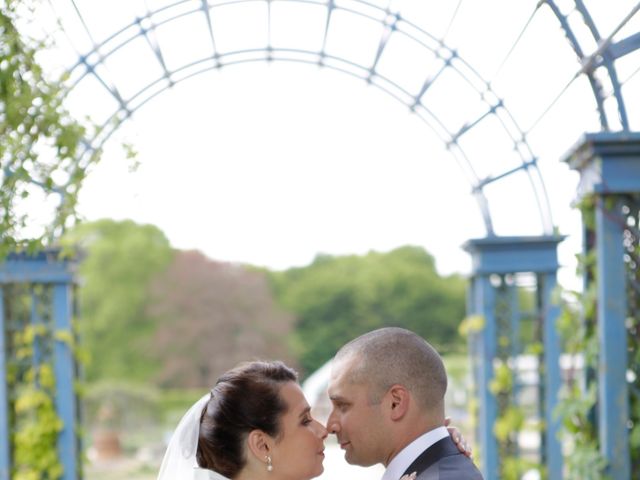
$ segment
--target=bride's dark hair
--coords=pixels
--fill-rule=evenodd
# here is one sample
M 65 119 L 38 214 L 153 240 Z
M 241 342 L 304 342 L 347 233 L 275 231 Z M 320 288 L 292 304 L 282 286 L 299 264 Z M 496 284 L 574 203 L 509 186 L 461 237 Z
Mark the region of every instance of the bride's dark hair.
M 256 361 L 241 365 L 221 375 L 211 393 L 211 398 L 202 412 L 196 456 L 199 467 L 213 470 L 228 478 L 233 478 L 246 465 L 246 454 L 243 442 L 250 431 L 258 429 L 277 439 L 280 434 L 280 416 L 287 411 L 287 404 L 281 399 L 279 393 L 283 384 L 292 381 L 297 381 L 297 375 L 295 371 L 279 361 L 269 362 Z

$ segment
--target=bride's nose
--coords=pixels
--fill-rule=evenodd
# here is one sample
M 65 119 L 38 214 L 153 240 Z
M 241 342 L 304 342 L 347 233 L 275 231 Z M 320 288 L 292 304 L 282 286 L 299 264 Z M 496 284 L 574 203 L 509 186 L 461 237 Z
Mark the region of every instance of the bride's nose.
M 326 428 L 319 422 L 315 421 L 316 427 L 316 432 L 319 437 L 323 439 L 324 439 L 328 436 L 328 432 Z

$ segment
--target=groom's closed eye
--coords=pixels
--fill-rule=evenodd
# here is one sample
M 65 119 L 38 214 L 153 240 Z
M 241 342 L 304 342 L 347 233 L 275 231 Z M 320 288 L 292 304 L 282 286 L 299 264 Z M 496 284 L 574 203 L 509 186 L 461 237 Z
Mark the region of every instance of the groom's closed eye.
M 332 401 L 334 408 L 335 408 L 340 411 L 344 411 L 347 410 L 350 405 L 350 403 L 342 401 L 334 400 Z

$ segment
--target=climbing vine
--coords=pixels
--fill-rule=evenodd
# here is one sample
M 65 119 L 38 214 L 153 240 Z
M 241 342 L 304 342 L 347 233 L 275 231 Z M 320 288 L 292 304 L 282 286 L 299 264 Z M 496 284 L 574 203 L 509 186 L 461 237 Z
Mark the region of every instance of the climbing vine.
M 586 289 L 582 292 L 565 292 L 558 326 L 564 340 L 564 349 L 568 356 L 570 364 L 557 413 L 563 420 L 563 438 L 570 448 L 569 454 L 565 456 L 567 479 L 599 480 L 605 478 L 606 461 L 601 454 L 597 431 L 596 414 L 598 388 L 596 374 L 598 366 L 598 341 L 596 279 L 598 275 L 595 248 L 597 240 L 596 235 L 595 217 L 597 208 L 605 209 L 604 214 L 618 223 L 623 231 L 624 262 L 626 267 L 627 333 L 628 368 L 626 377 L 628 382 L 630 415 L 629 422 L 629 444 L 632 478 L 640 477 L 640 348 L 640 248 L 639 215 L 640 195 L 606 196 L 599 205 L 594 194 L 583 198 L 578 206 L 581 210 L 585 232 L 585 253 L 578 257 L 579 263 L 578 272 L 585 280 Z
M 640 477 L 640 344 L 640 194 L 624 196 L 622 210 L 625 228 L 623 234 L 623 242 L 625 253 L 624 260 L 626 265 L 627 279 L 627 305 L 628 313 L 627 317 L 628 365 L 628 376 L 630 395 L 629 399 L 630 415 L 630 428 L 629 437 L 631 457 L 631 470 L 633 479 Z
M 88 162 L 81 164 L 77 160 L 83 148 L 83 139 L 88 128 L 73 118 L 63 105 L 66 92 L 62 78 L 50 78 L 37 61 L 38 54 L 47 47 L 46 43 L 23 34 L 16 25 L 27 23 L 29 17 L 37 18 L 38 1 L 33 0 L 5 0 L 0 7 L 0 258 L 4 258 L 8 252 L 23 248 L 36 249 L 56 236 L 74 219 L 78 192 L 89 166 L 99 159 L 96 152 Z M 43 220 L 42 213 L 49 208 L 49 218 Z
M 564 458 L 567 480 L 599 480 L 603 478 L 606 462 L 600 453 L 594 414 L 597 400 L 597 384 L 594 376 L 597 366 L 598 341 L 595 325 L 595 286 L 593 282 L 586 292 L 565 292 L 565 298 L 562 302 L 562 311 L 558 321 L 558 327 L 564 342 L 564 347 L 569 363 L 556 412 L 562 420 L 561 437 L 569 447 L 569 452 Z M 593 260 L 590 254 L 581 259 L 582 268 L 586 271 L 593 271 Z
M 23 285 L 4 286 L 6 297 L 11 300 L 5 303 L 5 315 L 8 327 L 8 385 L 10 393 L 10 430 L 12 434 L 12 477 L 16 480 L 57 479 L 63 474 L 56 447 L 57 437 L 63 426 L 55 410 L 55 378 L 52 363 L 52 336 L 51 321 L 46 305 L 48 301 L 48 289 Z
M 496 296 L 495 316 L 497 336 L 496 355 L 493 363 L 494 369 L 493 379 L 489 387 L 497 402 L 497 416 L 493 429 L 497 444 L 500 461 L 499 468 L 499 477 L 507 480 L 518 479 L 531 470 L 537 470 L 545 478 L 545 470 L 536 458 L 519 449 L 519 435 L 525 430 L 529 431 L 533 430 L 540 431 L 542 427 L 535 419 L 539 412 L 530 405 L 523 405 L 519 400 L 521 387 L 517 373 L 517 359 L 522 353 L 537 356 L 540 363 L 542 350 L 539 340 L 540 330 L 532 327 L 536 324 L 537 314 L 530 318 L 519 311 L 529 310 L 533 309 L 531 292 L 517 286 L 515 275 L 497 275 L 492 278 Z M 460 334 L 469 338 L 470 353 L 476 364 L 483 361 L 476 352 L 476 338 L 486 326 L 484 317 L 477 315 L 471 315 L 462 322 L 459 329 Z M 473 424 L 477 426 L 478 404 L 470 401 L 470 414 Z M 519 316 L 516 322 L 515 315 Z
M 4 310 L 7 344 L 7 381 L 9 393 L 9 407 L 12 459 L 12 480 L 57 480 L 63 475 L 63 468 L 60 462 L 57 447 L 58 436 L 65 426 L 56 411 L 56 381 L 53 364 L 55 343 L 62 343 L 73 352 L 77 362 L 85 357 L 77 345 L 75 332 L 54 329 L 52 315 L 52 285 L 13 284 L 4 286 L 5 297 Z

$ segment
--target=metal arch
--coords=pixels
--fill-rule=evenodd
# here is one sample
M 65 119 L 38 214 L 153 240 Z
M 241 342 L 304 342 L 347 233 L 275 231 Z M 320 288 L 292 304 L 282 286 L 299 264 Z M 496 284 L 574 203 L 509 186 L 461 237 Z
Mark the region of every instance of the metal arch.
M 613 63 L 613 58 L 608 48 L 602 52 L 602 62 L 605 66 L 609 74 L 612 83 L 614 95 L 617 101 L 621 123 L 624 130 L 629 130 L 628 118 L 621 92 L 621 86 L 619 82 L 617 72 Z M 576 6 L 578 10 L 581 14 L 585 22 L 594 38 L 598 43 L 598 45 L 602 45 L 603 40 L 600 35 L 591 16 L 582 0 L 575 0 Z M 610 44 L 610 39 L 606 39 L 604 41 Z
M 229 0 L 212 5 L 205 0 L 181 0 L 147 13 L 108 37 L 80 59 L 69 71 L 70 78 L 74 78 L 71 88 L 75 87 L 86 75 L 93 75 L 112 95 L 117 91 L 101 78 L 95 68 L 120 49 L 143 35 L 161 65 L 163 74 L 140 89 L 128 99 L 118 103 L 119 107 L 100 127 L 78 159 L 78 166 L 86 163 L 94 151 L 101 148 L 119 126 L 139 108 L 173 85 L 201 73 L 243 63 L 261 61 L 279 61 L 319 65 L 354 76 L 374 85 L 404 105 L 426 123 L 449 149 L 467 177 L 481 212 L 488 235 L 493 235 L 494 231 L 488 201 L 483 190 L 485 186 L 521 171 L 526 172 L 536 199 L 544 233 L 551 234 L 553 230 L 550 207 L 542 176 L 523 132 L 501 100 L 493 91 L 490 84 L 481 77 L 475 69 L 442 41 L 401 16 L 362 0 L 351 0 L 351 6 L 339 6 L 332 0 Z M 322 45 L 319 51 L 271 47 L 270 5 L 275 1 L 316 5 L 326 9 L 326 20 Z M 215 46 L 214 10 L 230 5 L 265 2 L 268 6 L 268 38 L 266 47 L 220 53 Z M 206 16 L 213 54 L 209 56 L 171 70 L 166 67 L 160 46 L 149 38 L 149 31 L 182 17 L 202 13 Z M 479 178 L 467 154 L 457 141 L 488 117 L 496 117 L 511 140 L 520 159 L 520 165 L 488 178 Z M 432 53 L 444 63 L 435 74 L 427 76 L 418 94 L 414 96 L 391 79 L 375 70 L 390 37 L 396 33 L 405 36 Z M 423 101 L 424 94 L 448 68 L 457 74 L 477 93 L 487 108 L 483 114 L 462 126 L 457 132 L 451 132 Z M 328 55 L 325 50 L 333 11 L 343 11 L 382 24 L 383 31 L 373 64 L 369 66 L 359 64 L 339 56 Z M 198 3 L 191 9 L 184 9 L 157 22 L 152 17 L 188 3 Z M 144 28 L 143 22 L 149 23 L 152 27 Z
M 554 14 L 558 19 L 564 31 L 567 38 L 571 44 L 576 54 L 581 60 L 585 58 L 583 51 L 566 18 L 554 2 L 554 0 L 545 0 Z M 604 100 L 602 92 L 602 88 L 593 71 L 586 73 L 590 84 L 594 94 L 600 118 L 601 126 L 603 130 L 609 130 L 609 125 L 608 120 L 604 106 Z M 573 81 L 576 77 L 574 76 Z
M 587 75 L 595 98 L 600 118 L 601 126 L 604 131 L 610 130 L 610 122 L 604 107 L 604 102 L 608 97 L 604 94 L 601 84 L 594 75 L 595 69 L 601 66 L 605 67 L 613 89 L 612 93 L 616 101 L 619 118 L 622 130 L 629 131 L 629 125 L 624 98 L 621 91 L 621 86 L 614 62 L 618 58 L 640 48 L 640 33 L 612 45 L 612 38 L 616 32 L 622 28 L 640 7 L 640 2 L 636 5 L 613 33 L 603 40 L 597 29 L 590 13 L 582 0 L 574 0 L 575 7 L 582 17 L 598 47 L 596 51 L 590 55 L 585 55 L 584 51 L 566 18 L 556 4 L 556 0 L 540 0 L 548 5 L 558 20 L 581 63 L 582 67 L 574 78 L 583 73 Z

